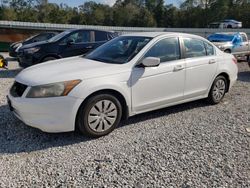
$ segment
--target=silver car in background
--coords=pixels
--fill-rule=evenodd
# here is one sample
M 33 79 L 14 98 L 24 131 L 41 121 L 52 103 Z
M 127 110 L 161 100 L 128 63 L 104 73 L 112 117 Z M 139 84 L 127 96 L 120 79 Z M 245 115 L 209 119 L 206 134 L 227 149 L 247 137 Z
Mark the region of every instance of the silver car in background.
M 249 59 L 250 51 L 250 42 L 246 33 L 242 32 L 223 32 L 219 33 L 216 33 L 209 36 L 208 35 L 208 40 L 214 44 L 221 50 L 227 53 L 231 53 L 232 54 L 237 58 L 247 57 L 247 59 Z

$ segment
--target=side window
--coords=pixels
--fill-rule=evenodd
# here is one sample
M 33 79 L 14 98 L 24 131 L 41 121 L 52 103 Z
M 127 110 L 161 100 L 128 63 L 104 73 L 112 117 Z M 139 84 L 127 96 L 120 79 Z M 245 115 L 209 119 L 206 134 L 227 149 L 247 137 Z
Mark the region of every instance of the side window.
M 186 58 L 197 57 L 207 56 L 206 55 L 206 50 L 204 44 L 202 40 L 188 38 L 184 38 L 183 40 L 184 44 L 185 54 Z
M 244 42 L 248 41 L 247 40 L 247 37 L 243 34 L 241 34 L 242 40 Z
M 145 54 L 144 58 L 147 57 L 156 57 L 160 58 L 161 62 L 171 61 L 175 60 L 180 59 L 180 51 L 178 38 L 166 38 L 168 39 L 164 39 L 158 42 Z
M 48 38 L 46 39 L 49 39 L 55 36 L 55 35 L 56 34 L 52 33 L 46 37 Z
M 95 41 L 98 41 L 96 42 L 101 41 L 106 41 L 107 39 L 107 33 L 105 32 L 99 31 L 95 31 Z
M 214 47 L 208 43 L 206 42 L 204 42 L 207 54 L 207 56 L 211 56 L 214 55 Z
M 90 42 L 90 32 L 88 31 L 80 31 L 75 33 L 74 33 L 65 38 L 62 42 L 64 44 L 65 44 L 70 40 L 74 42 L 72 43 L 83 43 Z

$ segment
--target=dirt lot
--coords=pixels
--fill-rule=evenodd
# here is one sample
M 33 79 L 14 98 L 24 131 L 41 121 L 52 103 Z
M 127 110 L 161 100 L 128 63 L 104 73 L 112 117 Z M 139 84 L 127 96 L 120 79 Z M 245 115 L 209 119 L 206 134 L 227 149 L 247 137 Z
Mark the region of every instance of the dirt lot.
M 180 187 L 184 188 L 193 187 L 250 187 L 250 134 L 245 129 L 250 126 L 250 69 L 245 62 L 239 63 L 239 78 L 229 94 L 227 94 L 222 103 L 214 106 L 209 105 L 202 100 L 160 110 L 144 114 L 131 118 L 109 135 L 98 139 L 89 139 L 77 133 L 48 134 L 29 127 L 17 119 L 8 109 L 7 102 L 5 96 L 14 80 L 14 76 L 20 71 L 16 62 L 10 61 L 10 70 L 0 70 L 0 182 L 0 187 L 87 187 Z

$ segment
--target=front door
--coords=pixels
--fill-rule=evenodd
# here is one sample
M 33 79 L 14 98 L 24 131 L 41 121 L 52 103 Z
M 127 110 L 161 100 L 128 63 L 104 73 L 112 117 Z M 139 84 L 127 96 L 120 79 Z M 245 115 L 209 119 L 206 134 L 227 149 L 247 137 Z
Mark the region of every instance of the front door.
M 60 42 L 59 46 L 60 50 L 60 55 L 63 57 L 68 57 L 81 55 L 86 53 L 91 50 L 92 50 L 93 46 L 93 43 L 91 39 L 91 32 L 89 31 L 78 31 L 73 33 Z
M 137 66 L 133 68 L 132 75 L 132 107 L 134 112 L 137 113 L 150 110 L 159 108 L 183 99 L 184 84 L 185 74 L 185 60 L 181 59 L 179 42 L 178 38 L 166 38 L 157 42 L 145 55 L 142 59 L 149 57 L 156 57 L 160 58 L 161 62 L 158 67 L 143 67 Z

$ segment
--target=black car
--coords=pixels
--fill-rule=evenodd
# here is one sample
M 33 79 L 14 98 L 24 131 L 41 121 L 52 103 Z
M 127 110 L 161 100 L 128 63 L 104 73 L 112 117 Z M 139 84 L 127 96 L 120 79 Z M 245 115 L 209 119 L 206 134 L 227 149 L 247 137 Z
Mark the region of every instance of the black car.
M 119 35 L 114 32 L 102 31 L 98 30 L 76 29 L 68 30 L 61 33 L 55 36 L 47 41 L 34 43 L 29 45 L 22 46 L 18 52 L 18 59 L 20 67 L 26 67 L 37 64 L 43 62 L 56 59 L 74 56 L 81 55 L 86 53 L 94 49 Z
M 9 56 L 13 57 L 17 57 L 17 53 L 18 49 L 24 45 L 30 44 L 35 42 L 44 41 L 48 40 L 58 34 L 58 32 L 46 32 L 42 33 L 32 36 L 27 39 L 23 41 L 16 42 L 11 44 L 9 50 Z

